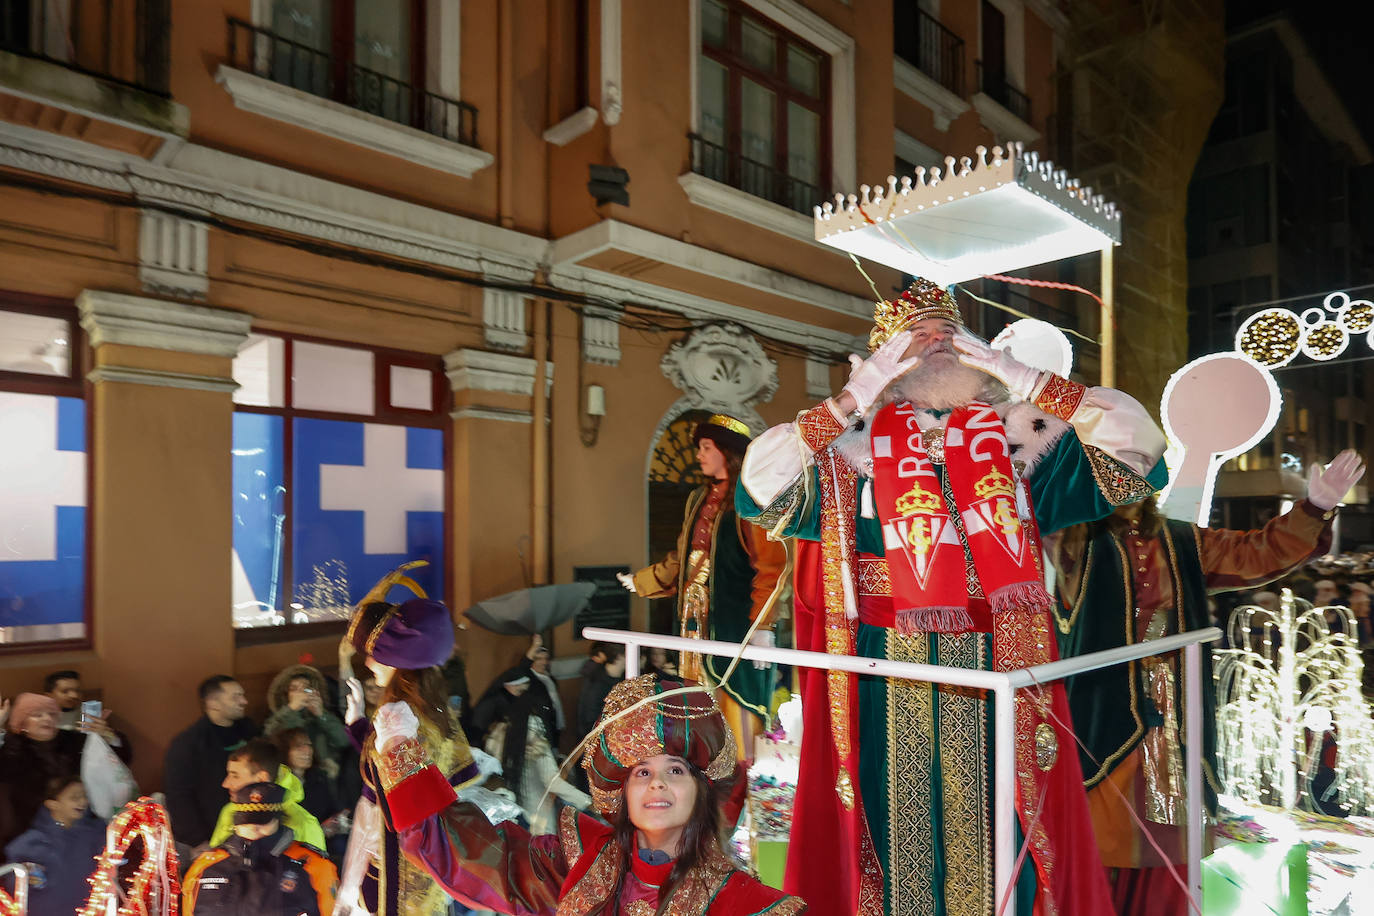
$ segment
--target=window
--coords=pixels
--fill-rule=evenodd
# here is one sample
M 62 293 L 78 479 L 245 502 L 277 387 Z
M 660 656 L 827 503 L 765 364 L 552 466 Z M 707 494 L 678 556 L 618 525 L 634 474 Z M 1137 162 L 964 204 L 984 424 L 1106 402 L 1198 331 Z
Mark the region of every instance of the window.
M 87 425 L 83 385 L 72 354 L 81 352 L 74 310 L 69 304 L 8 297 L 0 301 L 0 440 L 6 444 L 0 451 L 0 582 L 0 645 L 85 639 L 87 633 L 86 577 L 87 569 Z
M 697 173 L 806 214 L 820 201 L 822 179 L 829 175 L 829 56 L 733 0 L 701 0 L 701 51 L 698 70 L 699 130 L 691 136 L 693 169 Z
M 443 61 L 427 61 L 426 46 L 437 50 L 437 44 L 427 41 L 426 0 L 273 0 L 262 21 L 252 24 L 229 17 L 229 66 L 466 145 L 476 145 L 476 109 L 467 103 L 430 91 L 426 65 Z
M 413 558 L 430 562 L 413 576 L 431 595 L 443 598 L 446 579 L 446 519 L 447 389 L 439 360 L 429 356 L 253 333 L 235 358 L 234 377 L 239 383 L 233 432 L 233 621 L 237 628 L 340 621 L 373 583 L 391 569 Z

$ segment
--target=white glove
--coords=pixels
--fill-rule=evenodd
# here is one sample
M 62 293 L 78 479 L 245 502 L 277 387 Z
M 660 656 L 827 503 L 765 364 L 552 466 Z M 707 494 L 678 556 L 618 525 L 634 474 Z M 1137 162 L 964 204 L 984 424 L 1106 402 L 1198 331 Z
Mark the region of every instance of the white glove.
M 633 575 L 629 573 L 617 573 L 616 578 L 625 589 L 632 593 L 637 593 L 634 581 Z
M 1003 383 L 1013 397 L 1023 400 L 1030 400 L 1042 376 L 1041 371 L 1019 362 L 1008 351 L 995 349 L 967 332 L 961 330 L 955 334 L 951 342 L 961 363 L 989 374 Z
M 415 738 L 418 734 L 419 722 L 417 717 L 406 703 L 399 701 L 394 701 L 380 707 L 374 715 L 373 723 L 376 739 L 376 746 L 384 750 L 394 742 L 410 738 Z
M 756 646 L 772 648 L 776 646 L 775 632 L 770 629 L 760 629 L 754 633 L 750 640 L 750 645 Z M 759 660 L 753 660 L 752 663 L 756 669 L 764 669 L 770 667 L 772 663 Z
M 349 726 L 364 716 L 365 704 L 363 687 L 360 680 L 355 677 L 349 677 L 346 682 L 346 688 L 347 692 L 345 712 L 345 721 Z
M 1333 510 L 1354 484 L 1360 480 L 1365 470 L 1364 462 L 1353 449 L 1347 449 L 1338 454 L 1332 462 L 1323 469 L 1320 465 L 1314 465 L 1309 472 L 1307 498 L 1314 506 L 1325 511 Z
M 918 365 L 919 357 L 903 360 L 902 356 L 910 345 L 912 335 L 910 331 L 902 331 L 890 338 L 865 360 L 856 355 L 850 355 L 851 369 L 850 377 L 843 390 L 855 400 L 857 412 L 865 414 L 885 388 L 894 380 Z

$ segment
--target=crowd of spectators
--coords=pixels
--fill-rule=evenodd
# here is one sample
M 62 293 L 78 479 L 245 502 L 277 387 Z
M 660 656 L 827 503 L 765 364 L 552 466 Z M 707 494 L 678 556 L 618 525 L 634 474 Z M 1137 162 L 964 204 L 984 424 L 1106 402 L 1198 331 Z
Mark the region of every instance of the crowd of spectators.
M 357 731 L 343 722 L 339 685 L 318 668 L 298 663 L 278 672 L 267 691 L 268 718 L 260 726 L 247 716 L 250 700 L 243 686 L 230 674 L 208 676 L 196 689 L 202 714 L 172 739 L 166 751 L 160 798 L 167 809 L 183 869 L 194 865 L 185 910 L 222 908 L 221 877 L 251 859 L 267 870 L 297 866 L 310 872 L 309 887 L 321 889 L 345 855 L 352 811 L 362 791 Z M 30 872 L 30 913 L 69 914 L 86 895 L 94 858 L 103 848 L 106 819 L 138 792 L 128 768 L 134 748 L 99 701 L 85 700 L 79 672 L 67 670 L 50 673 L 41 690 L 0 700 L 0 847 L 6 862 L 26 862 Z M 462 661 L 456 653 L 442 670 L 454 708 L 474 748 L 484 748 L 505 766 L 487 785 L 522 807 L 528 822 L 551 829 L 553 803 L 546 793 L 578 808 L 591 808 L 580 766 L 560 773 L 567 755 L 594 727 L 607 693 L 625 674 L 623 646 L 596 643 L 579 673 L 578 692 L 566 707 L 541 638 L 535 635 L 522 660 L 501 675 L 471 705 Z M 371 718 L 383 692 L 369 672 L 361 675 L 365 717 Z M 269 806 L 272 818 L 246 819 L 235 798 L 268 798 L 249 807 Z M 641 669 L 673 671 L 673 662 L 661 649 L 644 655 Z M 294 913 L 318 909 L 326 899 L 312 890 L 310 908 L 294 897 L 282 903 Z M 96 811 L 95 796 L 108 800 L 104 811 Z

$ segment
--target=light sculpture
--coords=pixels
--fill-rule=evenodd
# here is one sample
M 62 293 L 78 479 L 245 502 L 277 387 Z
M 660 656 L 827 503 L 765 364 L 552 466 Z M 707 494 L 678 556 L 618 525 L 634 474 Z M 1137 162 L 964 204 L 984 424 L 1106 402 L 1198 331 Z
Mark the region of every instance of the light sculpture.
M 1374 722 L 1361 691 L 1363 668 L 1353 615 L 1344 607 L 1315 608 L 1285 588 L 1276 614 L 1251 605 L 1235 609 L 1228 624 L 1228 648 L 1215 651 L 1218 777 L 1227 793 L 1253 803 L 1308 810 L 1315 808 L 1312 789 L 1326 732 L 1332 732 L 1337 746 L 1333 780 L 1324 801 L 1335 803 L 1350 814 L 1374 814 Z

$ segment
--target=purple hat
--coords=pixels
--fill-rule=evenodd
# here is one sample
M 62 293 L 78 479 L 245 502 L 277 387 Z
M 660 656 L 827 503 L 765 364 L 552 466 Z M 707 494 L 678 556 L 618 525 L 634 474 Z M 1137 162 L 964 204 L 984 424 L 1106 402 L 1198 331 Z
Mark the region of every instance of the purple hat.
M 415 670 L 444 664 L 452 654 L 455 638 L 453 622 L 448 608 L 440 602 L 428 598 L 420 587 L 404 574 L 405 570 L 421 565 L 426 561 L 414 561 L 397 569 L 381 580 L 356 607 L 347 637 L 357 651 L 385 665 L 400 669 Z M 392 585 L 402 584 L 418 596 L 398 605 L 386 602 L 384 598 Z

